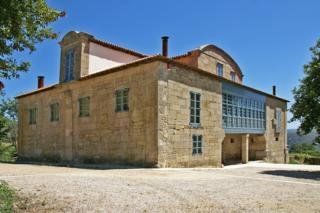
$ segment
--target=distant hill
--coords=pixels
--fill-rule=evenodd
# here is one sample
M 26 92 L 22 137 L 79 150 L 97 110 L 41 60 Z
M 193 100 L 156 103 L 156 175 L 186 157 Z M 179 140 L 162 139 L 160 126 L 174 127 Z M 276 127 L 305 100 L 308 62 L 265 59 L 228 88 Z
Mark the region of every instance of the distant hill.
M 287 132 L 287 138 L 289 149 L 293 144 L 302 143 L 308 143 L 312 144 L 313 143 L 315 138 L 317 135 L 318 134 L 314 131 L 313 131 L 309 134 L 303 136 L 299 136 L 296 132 L 296 129 L 288 129 Z M 320 148 L 320 146 L 317 147 Z

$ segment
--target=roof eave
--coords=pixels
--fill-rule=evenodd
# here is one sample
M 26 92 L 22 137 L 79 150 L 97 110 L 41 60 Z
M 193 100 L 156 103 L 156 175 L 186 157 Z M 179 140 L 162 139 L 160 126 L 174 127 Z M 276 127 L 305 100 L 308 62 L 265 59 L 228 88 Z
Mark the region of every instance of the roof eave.
M 206 75 L 214 78 L 220 81 L 224 81 L 253 91 L 272 98 L 276 98 L 277 99 L 286 102 L 290 102 L 287 100 L 273 95 L 256 89 L 230 80 L 219 76 L 208 72 L 204 70 L 176 61 L 160 55 L 154 55 L 156 56 L 151 56 L 136 60 L 132 62 L 122 65 L 105 70 L 100 72 L 89 75 L 86 76 L 79 79 L 81 81 L 86 80 L 97 77 L 120 71 L 133 66 L 137 66 L 142 64 L 149 63 L 156 61 L 161 61 L 168 64 L 181 67 L 195 71 L 203 75 Z M 43 88 L 27 93 L 14 97 L 16 98 L 20 98 L 24 97 L 41 92 L 53 89 L 60 84 L 56 84 L 51 86 Z

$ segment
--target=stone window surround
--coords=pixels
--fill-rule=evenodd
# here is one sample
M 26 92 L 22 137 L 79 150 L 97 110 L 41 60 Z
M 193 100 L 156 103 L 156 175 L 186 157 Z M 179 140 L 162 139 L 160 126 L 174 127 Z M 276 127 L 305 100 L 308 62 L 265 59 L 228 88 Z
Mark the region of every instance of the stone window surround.
M 37 107 L 33 107 L 28 110 L 29 112 L 29 125 L 35 125 L 37 122 L 37 116 L 38 112 Z
M 230 77 L 231 81 L 234 81 L 235 83 L 236 79 L 236 73 L 233 71 L 230 72 Z
M 201 95 L 199 92 L 191 91 L 190 92 L 190 126 L 194 128 L 199 128 L 201 125 Z
M 201 134 L 193 134 L 192 137 L 192 155 L 200 155 L 202 154 L 203 140 L 202 141 L 203 137 Z
M 81 97 L 78 99 L 78 103 L 79 107 L 78 106 L 79 112 L 79 117 L 89 117 L 90 115 L 90 96 L 83 96 L 85 97 Z
M 115 111 L 118 112 L 124 112 L 129 111 L 129 88 L 121 88 L 115 91 Z
M 275 130 L 276 128 L 276 133 L 280 133 L 281 129 L 282 116 L 282 112 L 280 108 L 276 108 L 275 111 L 275 115 L 276 125 Z
M 55 103 L 50 104 L 50 121 L 52 122 L 59 121 L 60 117 L 59 110 L 60 112 L 59 107 L 60 107 L 58 102 L 53 102 Z
M 65 71 L 64 82 L 66 82 L 70 81 L 74 79 L 74 68 L 75 62 L 74 58 L 75 52 L 73 48 L 71 48 L 67 50 L 65 56 L 65 63 L 64 67 Z
M 216 65 L 216 69 L 217 75 L 223 77 L 224 75 L 224 64 L 219 62 L 217 62 Z

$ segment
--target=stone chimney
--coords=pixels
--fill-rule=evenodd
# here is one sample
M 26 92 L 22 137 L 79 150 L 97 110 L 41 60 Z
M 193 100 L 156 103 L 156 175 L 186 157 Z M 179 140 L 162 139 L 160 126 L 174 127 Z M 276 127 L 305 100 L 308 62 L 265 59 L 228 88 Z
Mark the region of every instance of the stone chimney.
M 168 41 L 169 37 L 167 36 L 162 36 L 162 55 L 165 57 L 169 56 L 168 55 Z
M 38 89 L 45 87 L 44 86 L 44 76 L 38 76 Z
M 276 95 L 276 86 L 274 84 L 272 87 L 272 93 L 275 97 Z

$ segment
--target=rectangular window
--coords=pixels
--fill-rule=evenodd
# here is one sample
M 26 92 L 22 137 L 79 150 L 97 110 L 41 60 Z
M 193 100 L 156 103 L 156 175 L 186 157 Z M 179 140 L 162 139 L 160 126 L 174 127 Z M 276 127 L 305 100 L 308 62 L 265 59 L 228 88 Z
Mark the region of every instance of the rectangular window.
M 79 117 L 86 117 L 90 115 L 90 97 L 82 97 L 84 98 L 79 98 Z
M 124 111 L 128 111 L 129 109 L 128 99 L 129 93 L 129 89 L 127 88 L 123 89 L 121 89 L 116 91 L 116 111 L 119 112 Z
M 281 109 L 277 108 L 276 111 L 276 132 L 279 133 L 281 129 L 281 120 L 282 122 L 281 116 L 282 114 Z
M 52 121 L 59 121 L 59 103 L 54 103 L 50 105 L 50 110 L 51 114 L 50 119 Z
M 241 131 L 252 129 L 259 130 L 265 130 L 265 112 L 264 103 L 260 101 L 244 97 L 223 93 L 222 96 L 222 113 L 223 127 L 227 129 L 237 129 Z
M 217 68 L 216 66 L 218 76 L 223 76 L 223 71 L 224 73 L 223 68 L 223 64 L 219 63 L 217 63 Z
M 202 154 L 202 135 L 193 135 L 192 138 L 192 144 L 193 142 L 192 149 L 192 153 L 193 155 L 198 154 Z
M 37 118 L 37 108 L 33 108 L 29 109 L 29 123 L 30 125 L 35 124 L 36 124 Z
M 236 77 L 235 72 L 231 72 L 230 75 L 232 81 L 235 81 L 236 79 Z
M 74 50 L 72 49 L 70 50 L 68 50 L 65 57 L 65 82 L 69 81 L 74 79 Z
M 200 125 L 200 93 L 190 92 L 190 124 L 195 127 L 199 127 Z

